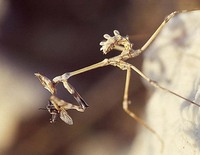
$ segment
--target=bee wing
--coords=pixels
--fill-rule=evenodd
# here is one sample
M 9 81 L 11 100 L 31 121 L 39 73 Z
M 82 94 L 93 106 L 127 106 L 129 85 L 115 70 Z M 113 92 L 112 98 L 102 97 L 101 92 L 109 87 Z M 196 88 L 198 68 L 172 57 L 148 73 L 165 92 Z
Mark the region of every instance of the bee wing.
M 70 125 L 73 125 L 73 120 L 72 119 L 68 114 L 67 112 L 63 107 L 60 112 L 60 118 L 66 123 Z

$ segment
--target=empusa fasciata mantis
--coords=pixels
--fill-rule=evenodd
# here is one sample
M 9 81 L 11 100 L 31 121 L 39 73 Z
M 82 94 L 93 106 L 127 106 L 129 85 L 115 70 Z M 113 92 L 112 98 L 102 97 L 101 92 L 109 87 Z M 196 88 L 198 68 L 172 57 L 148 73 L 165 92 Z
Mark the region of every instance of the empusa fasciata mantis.
M 132 64 L 125 62 L 128 59 L 133 58 L 139 55 L 147 49 L 157 36 L 168 21 L 176 15 L 183 12 L 187 12 L 185 11 L 182 11 L 178 12 L 174 12 L 169 15 L 163 22 L 155 32 L 150 38 L 144 45 L 141 49 L 134 50 L 132 49 L 132 45 L 129 40 L 128 37 L 122 37 L 119 33 L 119 32 L 115 30 L 114 32 L 114 36 L 112 37 L 106 34 L 104 37 L 107 40 L 100 43 L 100 45 L 102 45 L 101 49 L 105 55 L 113 49 L 118 50 L 122 52 L 119 55 L 109 59 L 105 59 L 102 61 L 93 65 L 77 70 L 72 72 L 68 72 L 60 76 L 55 77 L 52 81 L 45 77 L 39 74 L 35 74 L 41 81 L 45 87 L 47 89 L 54 95 L 56 91 L 55 92 L 55 87 L 58 83 L 62 82 L 65 88 L 74 96 L 75 89 L 71 88 L 68 82 L 68 79 L 73 76 L 93 69 L 110 65 L 120 68 L 122 70 L 127 70 L 125 88 L 123 100 L 123 108 L 131 117 L 135 119 L 144 126 L 157 136 L 161 143 L 163 143 L 162 140 L 158 134 L 141 119 L 138 117 L 128 109 L 128 105 L 130 102 L 128 99 L 128 95 L 129 87 L 131 72 L 132 69 L 153 86 L 160 89 L 170 93 L 176 96 L 185 100 L 189 103 L 199 106 L 198 104 L 176 93 L 161 86 L 157 83 L 154 81 L 150 79 L 134 66 Z M 81 105 L 79 106 L 83 108 L 83 112 L 86 107 L 87 106 L 83 106 L 85 102 L 82 100 L 81 96 L 77 96 L 78 100 L 80 104 Z M 55 109 L 59 112 L 59 108 L 63 106 L 56 103 L 60 103 L 60 100 L 56 100 L 54 104 Z M 63 104 L 67 106 L 68 103 Z M 56 107 L 58 104 L 60 107 Z M 44 78 L 43 80 L 41 79 Z

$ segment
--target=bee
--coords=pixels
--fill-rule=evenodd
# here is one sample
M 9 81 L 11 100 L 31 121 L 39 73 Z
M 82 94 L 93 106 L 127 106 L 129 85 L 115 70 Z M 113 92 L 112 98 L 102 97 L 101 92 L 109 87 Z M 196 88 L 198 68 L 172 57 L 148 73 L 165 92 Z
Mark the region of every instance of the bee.
M 61 120 L 65 122 L 66 124 L 73 125 L 73 121 L 72 119 L 67 112 L 67 110 L 72 109 L 74 109 L 80 112 L 84 112 L 85 109 L 80 106 L 74 105 L 70 103 L 60 99 L 57 97 L 53 95 L 52 95 L 49 100 L 48 104 L 47 104 L 46 108 L 48 111 L 52 116 L 50 120 L 50 123 L 55 123 L 56 120 L 58 116 L 62 119 Z

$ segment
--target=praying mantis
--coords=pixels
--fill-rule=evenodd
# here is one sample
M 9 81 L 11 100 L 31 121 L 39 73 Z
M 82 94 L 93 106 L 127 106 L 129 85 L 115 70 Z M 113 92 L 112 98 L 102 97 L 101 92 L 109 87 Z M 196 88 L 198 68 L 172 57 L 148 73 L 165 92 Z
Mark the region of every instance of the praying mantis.
M 200 105 L 182 96 L 177 93 L 166 88 L 160 85 L 156 82 L 147 77 L 147 76 L 134 66 L 125 60 L 131 59 L 138 56 L 144 52 L 151 44 L 159 34 L 168 21 L 178 14 L 188 12 L 186 11 L 175 11 L 166 17 L 159 27 L 145 44 L 139 49 L 133 50 L 133 46 L 129 40 L 128 36 L 121 36 L 118 30 L 113 30 L 114 36 L 111 36 L 107 34 L 104 35 L 105 41 L 100 42 L 101 48 L 100 50 L 105 54 L 109 53 L 113 50 L 117 50 L 121 52 L 120 54 L 114 57 L 107 59 L 105 59 L 97 63 L 87 67 L 74 71 L 65 73 L 59 76 L 57 76 L 51 80 L 44 76 L 39 73 L 35 73 L 35 76 L 39 79 L 41 83 L 44 87 L 46 89 L 52 94 L 49 100 L 49 103 L 46 108 L 52 116 L 51 122 L 54 122 L 58 114 L 62 120 L 69 125 L 73 124 L 71 117 L 67 114 L 66 110 L 74 109 L 80 112 L 84 112 L 88 105 L 81 96 L 76 90 L 69 82 L 69 78 L 82 73 L 95 69 L 111 65 L 112 66 L 117 67 L 122 70 L 126 72 L 126 79 L 124 92 L 122 106 L 125 112 L 134 119 L 141 124 L 151 132 L 157 137 L 161 144 L 161 149 L 162 151 L 164 146 L 163 141 L 159 134 L 152 128 L 147 124 L 140 118 L 133 113 L 133 112 L 129 110 L 128 106 L 131 102 L 129 99 L 129 89 L 131 74 L 132 69 L 138 74 L 152 86 L 159 89 L 183 99 L 188 102 L 186 103 L 197 105 L 195 106 L 200 107 Z M 64 87 L 75 99 L 79 105 L 74 105 L 56 97 L 56 91 L 57 93 L 56 87 L 58 83 L 62 83 Z

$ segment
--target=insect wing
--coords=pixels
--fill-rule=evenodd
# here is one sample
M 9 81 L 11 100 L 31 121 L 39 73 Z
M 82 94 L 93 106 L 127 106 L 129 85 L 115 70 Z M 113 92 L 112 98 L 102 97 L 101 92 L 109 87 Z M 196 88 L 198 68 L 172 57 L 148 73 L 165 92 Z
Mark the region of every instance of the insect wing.
M 68 114 L 67 112 L 63 107 L 60 112 L 60 118 L 66 123 L 70 125 L 73 125 L 73 120 L 72 119 Z

